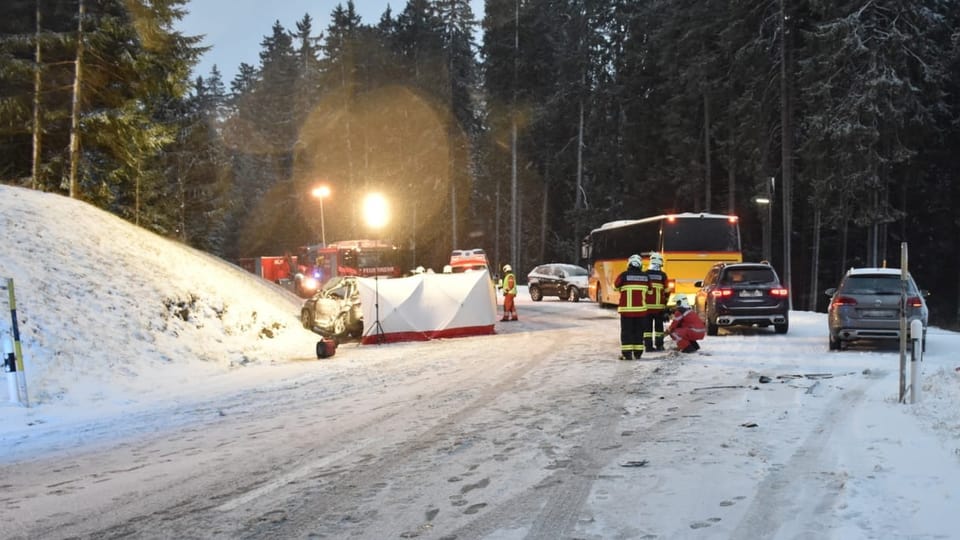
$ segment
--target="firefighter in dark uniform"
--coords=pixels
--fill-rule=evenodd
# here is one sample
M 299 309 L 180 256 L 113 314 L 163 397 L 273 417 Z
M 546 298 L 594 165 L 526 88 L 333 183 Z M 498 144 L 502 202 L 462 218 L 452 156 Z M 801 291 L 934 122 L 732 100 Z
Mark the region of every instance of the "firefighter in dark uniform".
M 666 306 L 669 294 L 667 287 L 668 278 L 663 268 L 664 261 L 662 255 L 655 251 L 649 254 L 649 265 L 646 272 L 649 277 L 649 286 L 646 303 L 647 311 L 646 325 L 643 336 L 646 350 L 664 351 L 664 319 L 667 315 Z
M 618 276 L 614 283 L 615 289 L 620 292 L 618 310 L 620 321 L 621 360 L 635 360 L 640 359 L 644 351 L 643 333 L 646 326 L 647 312 L 646 302 L 649 286 L 649 276 L 642 268 L 642 258 L 635 254 L 630 256 L 627 269 Z

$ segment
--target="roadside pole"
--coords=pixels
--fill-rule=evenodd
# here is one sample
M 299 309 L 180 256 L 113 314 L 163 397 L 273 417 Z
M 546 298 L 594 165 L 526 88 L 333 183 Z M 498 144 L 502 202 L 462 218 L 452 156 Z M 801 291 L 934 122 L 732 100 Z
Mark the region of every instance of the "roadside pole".
M 920 371 L 919 367 L 922 360 L 923 350 L 923 325 L 920 320 L 914 319 L 910 324 L 911 341 L 912 345 L 911 362 L 911 376 L 910 395 L 912 404 L 918 403 L 920 399 L 921 384 L 920 383 Z
M 901 272 L 899 308 L 900 350 L 900 362 L 899 366 L 900 370 L 899 389 L 899 403 L 904 403 L 906 398 L 906 349 L 907 343 L 906 300 L 908 272 L 907 268 L 908 260 L 907 242 L 901 242 L 900 266 Z
M 14 404 L 20 404 L 17 382 L 16 365 L 15 356 L 13 350 L 12 340 L 4 335 L 3 340 L 3 354 L 4 370 L 6 374 L 9 401 Z
M 19 401 L 23 406 L 29 407 L 29 403 L 21 344 L 20 343 L 14 287 L 14 283 L 12 278 L 7 278 L 5 286 L 8 292 L 9 302 L 12 322 L 11 331 L 12 329 L 13 348 L 15 356 L 14 365 L 16 372 L 16 376 L 18 389 Z

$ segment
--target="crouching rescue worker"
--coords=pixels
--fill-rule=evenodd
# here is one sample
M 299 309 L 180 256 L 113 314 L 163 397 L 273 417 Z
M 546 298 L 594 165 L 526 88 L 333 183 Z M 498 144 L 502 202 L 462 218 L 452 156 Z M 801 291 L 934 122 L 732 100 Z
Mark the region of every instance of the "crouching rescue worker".
M 501 321 L 517 321 L 518 319 L 515 303 L 515 299 L 517 292 L 517 284 L 515 275 L 512 270 L 512 268 L 509 264 L 505 264 L 502 269 L 503 271 L 503 276 L 500 281 L 499 285 L 503 295 L 503 313 Z
M 677 349 L 683 353 L 692 353 L 700 349 L 698 341 L 703 339 L 706 334 L 705 324 L 696 312 L 692 310 L 686 296 L 679 296 L 676 301 L 672 318 L 664 331 L 677 343 Z
M 642 268 L 642 260 L 639 255 L 635 254 L 629 257 L 627 270 L 618 275 L 614 283 L 615 288 L 620 294 L 618 309 L 620 317 L 620 324 L 621 360 L 639 360 L 644 352 L 644 333 L 647 323 L 647 313 L 646 300 L 649 288 L 649 276 Z

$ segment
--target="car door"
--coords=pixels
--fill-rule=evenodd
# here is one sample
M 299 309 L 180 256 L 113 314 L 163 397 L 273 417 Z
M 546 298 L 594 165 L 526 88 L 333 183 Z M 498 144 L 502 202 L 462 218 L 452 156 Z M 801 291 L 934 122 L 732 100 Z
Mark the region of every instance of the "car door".
M 695 296 L 694 304 L 694 308 L 700 317 L 706 321 L 710 291 L 716 287 L 717 280 L 721 269 L 720 267 L 714 267 L 709 270 Z
M 542 271 L 541 286 L 542 294 L 545 296 L 557 296 L 557 279 L 556 270 L 553 266 L 547 265 L 544 266 Z

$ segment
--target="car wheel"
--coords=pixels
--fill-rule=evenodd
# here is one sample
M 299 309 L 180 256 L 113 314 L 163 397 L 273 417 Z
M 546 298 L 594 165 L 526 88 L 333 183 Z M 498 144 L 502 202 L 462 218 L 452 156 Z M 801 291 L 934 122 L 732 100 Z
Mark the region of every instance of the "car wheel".
M 348 331 L 348 335 L 353 338 L 358 338 L 362 336 L 363 326 L 362 322 L 359 322 Z
M 576 286 L 572 286 L 568 288 L 567 300 L 571 302 L 578 302 L 580 299 L 580 292 Z
M 529 293 L 532 301 L 541 301 L 543 297 L 542 292 L 538 286 L 529 286 Z
M 775 331 L 777 334 L 785 334 L 788 332 L 789 324 L 790 323 L 786 322 L 782 324 L 776 324 L 774 325 Z
M 829 350 L 833 351 L 841 349 L 841 344 L 839 338 L 834 336 L 831 334 L 828 336 L 829 340 Z
M 312 330 L 313 328 L 313 318 L 310 310 L 305 308 L 301 313 L 301 322 L 305 329 Z
M 709 316 L 705 318 L 706 333 L 710 336 L 718 336 L 718 326 L 711 320 Z
M 336 337 L 342 336 L 345 334 L 347 327 L 347 318 L 345 314 L 343 314 L 336 318 L 333 324 L 332 330 L 332 334 Z

